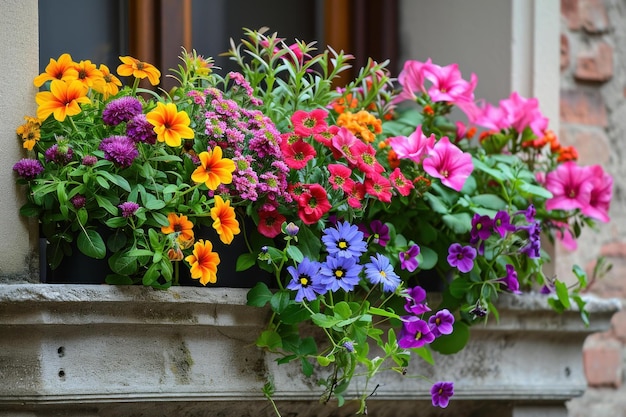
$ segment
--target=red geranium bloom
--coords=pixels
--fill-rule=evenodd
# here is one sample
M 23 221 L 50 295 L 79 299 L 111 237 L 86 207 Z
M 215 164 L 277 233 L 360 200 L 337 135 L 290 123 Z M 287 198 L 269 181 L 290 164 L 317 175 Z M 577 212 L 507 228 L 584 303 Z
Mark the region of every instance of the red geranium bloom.
M 286 221 L 286 218 L 276 210 L 264 210 L 259 212 L 259 218 L 258 231 L 264 236 L 269 238 L 273 238 L 281 233 L 281 228 L 282 224 Z
M 403 196 L 408 196 L 414 187 L 412 182 L 407 179 L 403 174 L 399 168 L 395 168 L 393 172 L 390 174 L 389 179 L 394 188 Z
M 352 173 L 351 169 L 345 165 L 339 164 L 329 164 L 328 169 L 330 173 L 330 182 L 335 190 L 338 189 L 343 189 L 344 192 L 348 193 L 350 188 L 346 188 L 347 183 L 351 181 L 350 177 Z
M 303 137 L 307 137 L 324 131 L 327 127 L 326 118 L 328 114 L 326 110 L 320 109 L 316 109 L 309 112 L 302 110 L 295 111 L 291 118 L 295 132 Z
M 316 223 L 326 213 L 331 209 L 331 205 L 327 197 L 326 191 L 320 184 L 311 184 L 307 186 L 307 190 L 301 195 L 298 201 L 299 205 L 299 209 L 298 214 L 300 218 L 305 224 L 310 225 Z
M 281 147 L 283 154 L 285 163 L 291 168 L 296 170 L 304 168 L 309 160 L 313 159 L 316 155 L 315 149 L 309 144 L 301 139 L 292 144 L 284 143 Z
M 350 206 L 355 209 L 359 209 L 362 207 L 361 202 L 365 196 L 365 187 L 362 183 L 354 181 L 352 184 L 352 188 L 349 191 L 349 196 L 347 201 Z
M 368 194 L 374 196 L 383 202 L 391 203 L 392 193 L 392 189 L 390 181 L 382 175 L 376 174 L 368 176 L 365 181 L 365 188 Z

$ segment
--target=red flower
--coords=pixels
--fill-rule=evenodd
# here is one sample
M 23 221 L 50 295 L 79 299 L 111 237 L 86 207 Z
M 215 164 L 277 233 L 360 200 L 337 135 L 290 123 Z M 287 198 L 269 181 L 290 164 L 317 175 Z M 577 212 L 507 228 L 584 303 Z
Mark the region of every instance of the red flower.
M 365 187 L 362 183 L 354 181 L 352 184 L 352 188 L 349 191 L 349 196 L 347 201 L 350 206 L 355 209 L 359 209 L 362 207 L 361 202 L 365 196 Z
M 300 218 L 305 224 L 310 225 L 316 223 L 323 215 L 329 211 L 332 206 L 328 200 L 326 191 L 320 184 L 309 184 L 306 190 L 300 197 L 298 201 L 299 205 L 299 209 L 298 214 Z
M 339 130 L 339 127 L 335 125 L 330 125 L 332 126 L 327 126 L 324 130 L 319 133 L 313 134 L 313 138 L 318 142 L 322 144 L 327 147 L 332 148 L 332 140 Z
M 330 173 L 330 182 L 335 190 L 337 189 L 341 189 L 348 194 L 351 188 L 351 183 L 353 181 L 350 177 L 352 173 L 351 169 L 344 165 L 340 164 L 329 164 L 328 169 Z
M 356 155 L 357 159 L 357 166 L 360 171 L 364 172 L 367 176 L 375 174 L 379 174 L 384 171 L 384 167 L 377 161 L 376 156 L 376 150 L 370 145 L 361 142 L 361 144 L 356 146 L 353 151 Z
M 371 175 L 365 180 L 365 188 L 368 194 L 374 196 L 383 202 L 391 203 L 392 194 L 391 190 L 392 190 L 391 184 L 389 180 L 381 175 L 377 174 Z
M 299 140 L 291 144 L 283 142 L 281 147 L 283 154 L 285 163 L 289 166 L 289 168 L 298 170 L 304 168 L 309 160 L 313 159 L 316 155 L 315 148 L 303 140 Z
M 291 118 L 294 128 L 295 133 L 301 135 L 302 137 L 306 137 L 323 132 L 327 127 L 326 119 L 328 112 L 322 109 L 316 109 L 309 112 L 302 110 L 295 111 Z
M 281 228 L 282 224 L 286 221 L 286 218 L 276 210 L 265 210 L 259 212 L 259 218 L 258 231 L 264 236 L 269 238 L 273 238 L 281 233 Z
M 394 188 L 403 196 L 408 196 L 414 187 L 412 182 L 407 179 L 403 174 L 399 168 L 395 168 L 393 172 L 391 173 L 389 178 Z

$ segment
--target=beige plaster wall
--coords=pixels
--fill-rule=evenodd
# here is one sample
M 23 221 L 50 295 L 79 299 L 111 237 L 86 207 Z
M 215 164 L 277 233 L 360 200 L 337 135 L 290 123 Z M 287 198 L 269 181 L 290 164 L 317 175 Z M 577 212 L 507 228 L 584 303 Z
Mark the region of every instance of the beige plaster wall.
M 15 183 L 15 177 L 12 170 L 13 165 L 26 154 L 16 136 L 15 130 L 22 122 L 25 115 L 34 115 L 36 108 L 34 100 L 35 88 L 32 81 L 38 72 L 38 0 L 0 0 L 0 37 L 2 41 L 0 49 L 0 146 L 0 282 L 16 282 L 36 279 L 37 271 L 31 266 L 37 259 L 33 257 L 36 240 L 36 232 L 29 233 L 29 222 L 19 217 L 19 208 L 22 203 L 22 191 Z

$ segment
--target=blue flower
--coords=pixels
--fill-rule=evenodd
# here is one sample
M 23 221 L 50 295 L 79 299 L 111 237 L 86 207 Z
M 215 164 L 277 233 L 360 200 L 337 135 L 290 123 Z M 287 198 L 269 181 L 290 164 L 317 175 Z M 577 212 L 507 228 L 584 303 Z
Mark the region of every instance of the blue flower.
M 324 284 L 327 290 L 335 292 L 340 288 L 347 292 L 352 291 L 359 282 L 359 275 L 363 267 L 357 264 L 357 258 L 351 258 L 328 256 L 326 262 L 322 263 L 320 271 L 322 284 Z
M 394 271 L 389 260 L 386 256 L 377 253 L 376 256 L 370 256 L 371 262 L 365 265 L 365 273 L 368 280 L 374 285 L 382 283 L 384 292 L 394 292 L 401 282 L 400 278 Z
M 326 288 L 321 282 L 321 277 L 319 273 L 320 269 L 320 264 L 305 257 L 297 268 L 290 266 L 286 270 L 291 274 L 292 280 L 287 284 L 287 289 L 297 291 L 295 298 L 296 303 L 304 299 L 311 301 L 315 300 L 318 294 L 322 294 L 326 292 Z
M 359 231 L 358 227 L 347 222 L 337 224 L 337 228 L 328 228 L 324 230 L 324 234 L 322 237 L 322 241 L 326 246 L 328 253 L 333 256 L 342 257 L 352 257 L 359 258 L 367 249 L 363 232 Z

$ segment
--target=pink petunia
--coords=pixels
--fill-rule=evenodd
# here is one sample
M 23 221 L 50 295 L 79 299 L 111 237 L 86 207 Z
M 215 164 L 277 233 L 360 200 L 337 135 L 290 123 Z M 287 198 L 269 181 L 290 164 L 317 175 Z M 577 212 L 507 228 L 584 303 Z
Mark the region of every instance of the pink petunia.
M 365 144 L 346 128 L 342 127 L 332 139 L 332 148 L 338 152 L 342 156 L 351 164 L 354 166 L 358 164 L 357 151 Z
M 402 88 L 402 92 L 393 100 L 393 104 L 407 100 L 414 101 L 418 98 L 417 97 L 425 92 L 424 79 L 424 68 L 433 64 L 430 58 L 424 63 L 414 60 L 406 60 L 403 68 L 398 77 L 398 81 Z
M 593 186 L 591 193 L 589 205 L 582 210 L 583 214 L 603 222 L 609 222 L 610 218 L 608 213 L 613 192 L 613 180 L 612 176 L 604 171 L 601 166 L 597 165 L 589 166 L 589 169 Z
M 546 210 L 572 210 L 579 209 L 588 212 L 591 208 L 591 194 L 594 187 L 594 181 L 589 168 L 578 166 L 575 162 L 571 161 L 559 165 L 555 170 L 548 173 L 546 177 L 545 188 L 553 194 L 553 197 L 546 201 Z
M 424 75 L 432 84 L 427 91 L 430 97 L 433 102 L 446 102 L 454 104 L 458 102 L 474 102 L 474 93 L 478 80 L 476 75 L 472 74 L 469 82 L 463 79 L 461 73 L 458 68 L 458 64 L 454 63 L 443 67 L 436 65 L 432 65 L 424 67 Z
M 389 144 L 400 159 L 409 159 L 419 164 L 429 151 L 434 145 L 436 139 L 434 134 L 432 134 L 428 137 L 425 136 L 421 128 L 421 125 L 418 125 L 414 132 L 407 137 L 401 136 L 389 138 Z
M 448 137 L 444 136 L 429 150 L 427 158 L 423 162 L 423 167 L 424 171 L 435 178 L 439 178 L 444 185 L 459 192 L 463 187 L 467 179 L 473 170 L 472 158 L 470 154 L 466 153 L 450 142 Z

